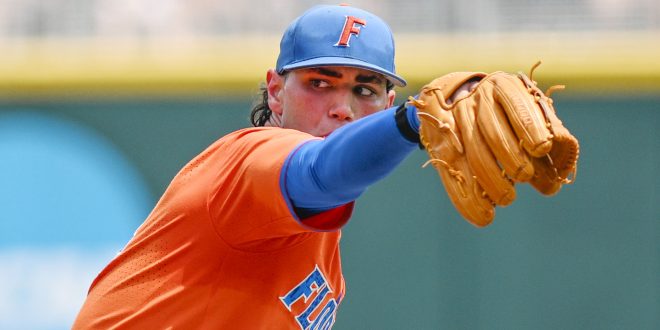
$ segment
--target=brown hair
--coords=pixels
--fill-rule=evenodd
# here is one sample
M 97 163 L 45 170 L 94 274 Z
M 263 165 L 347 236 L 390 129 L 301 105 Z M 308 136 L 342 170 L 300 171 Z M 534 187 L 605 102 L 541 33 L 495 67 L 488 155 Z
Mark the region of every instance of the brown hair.
M 256 127 L 264 126 L 267 123 L 271 116 L 272 112 L 268 104 L 268 92 L 267 88 L 264 83 L 260 88 L 260 96 L 251 111 L 250 116 L 250 120 L 252 125 Z

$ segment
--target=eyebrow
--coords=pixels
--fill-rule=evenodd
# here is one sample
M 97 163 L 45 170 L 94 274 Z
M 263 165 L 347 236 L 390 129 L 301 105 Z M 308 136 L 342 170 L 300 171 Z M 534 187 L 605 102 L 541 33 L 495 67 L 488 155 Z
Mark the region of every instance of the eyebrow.
M 376 75 L 359 75 L 356 77 L 356 81 L 362 83 L 369 83 L 382 84 L 383 80 L 379 77 Z
M 320 74 L 336 78 L 341 78 L 343 75 L 339 72 L 332 70 L 324 68 L 316 68 L 313 70 Z
M 356 81 L 362 83 L 369 83 L 382 84 L 383 80 L 377 75 L 365 75 L 359 74 L 361 75 L 356 76 Z M 343 77 L 342 73 L 330 69 L 324 68 L 316 68 L 313 70 L 320 74 L 331 77 L 339 78 Z

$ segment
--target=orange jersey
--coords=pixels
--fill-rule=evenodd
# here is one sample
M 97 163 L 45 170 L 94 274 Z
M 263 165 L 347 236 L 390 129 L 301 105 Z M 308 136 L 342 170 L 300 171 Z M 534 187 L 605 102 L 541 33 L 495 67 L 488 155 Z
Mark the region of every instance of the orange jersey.
M 346 223 L 352 211 L 353 203 L 327 211 L 301 222 L 294 216 L 282 182 L 286 157 L 312 135 L 293 130 L 261 127 L 239 130 L 220 139 L 184 167 L 176 176 L 152 212 L 124 249 L 95 279 L 74 325 L 73 329 L 162 329 L 166 328 L 195 329 L 327 329 L 334 323 L 336 310 L 345 292 L 339 254 L 340 227 Z

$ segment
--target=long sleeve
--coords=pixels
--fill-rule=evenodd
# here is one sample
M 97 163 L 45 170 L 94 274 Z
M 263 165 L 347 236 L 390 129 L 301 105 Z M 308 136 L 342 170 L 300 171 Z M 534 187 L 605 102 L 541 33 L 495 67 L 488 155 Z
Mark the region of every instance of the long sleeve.
M 396 106 L 360 119 L 344 126 L 329 135 L 326 139 L 308 141 L 290 155 L 286 161 L 284 177 L 288 197 L 301 217 L 308 213 L 312 214 L 344 204 L 354 200 L 362 194 L 368 186 L 389 175 L 418 145 L 405 138 L 398 127 L 395 118 Z M 418 123 L 413 121 L 410 125 L 416 132 Z M 409 108 L 408 117 L 414 116 L 414 108 Z

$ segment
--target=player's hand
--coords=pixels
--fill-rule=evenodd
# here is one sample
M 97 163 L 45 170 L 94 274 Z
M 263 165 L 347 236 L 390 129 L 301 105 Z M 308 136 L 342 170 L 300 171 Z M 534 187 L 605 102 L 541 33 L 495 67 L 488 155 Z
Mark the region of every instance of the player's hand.
M 451 95 L 447 102 L 450 105 L 454 103 L 455 101 L 466 97 L 467 96 L 478 86 L 479 80 L 475 79 L 476 80 L 469 81 L 465 83 L 455 91 L 453 95 Z

